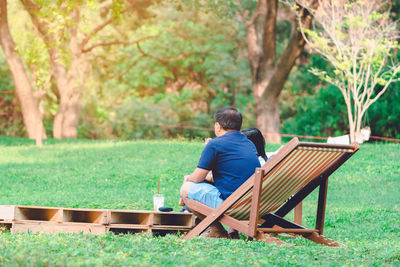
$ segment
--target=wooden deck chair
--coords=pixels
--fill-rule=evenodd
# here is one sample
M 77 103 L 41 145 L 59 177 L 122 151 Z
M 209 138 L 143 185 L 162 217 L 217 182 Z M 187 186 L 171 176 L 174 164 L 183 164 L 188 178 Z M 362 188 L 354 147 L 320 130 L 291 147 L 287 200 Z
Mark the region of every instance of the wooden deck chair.
M 266 239 L 269 233 L 286 233 L 298 235 L 318 243 L 330 246 L 339 246 L 340 244 L 323 236 L 328 177 L 360 148 L 357 143 L 345 145 L 299 142 L 298 138 L 294 138 L 286 145 L 261 168 L 257 168 L 254 174 L 216 209 L 211 208 L 194 200 L 187 199 L 186 203 L 189 209 L 205 216 L 200 223 L 183 238 L 190 239 L 200 234 L 214 222 L 218 221 L 253 238 L 260 239 Z M 283 218 L 318 186 L 319 192 L 315 229 L 309 229 Z

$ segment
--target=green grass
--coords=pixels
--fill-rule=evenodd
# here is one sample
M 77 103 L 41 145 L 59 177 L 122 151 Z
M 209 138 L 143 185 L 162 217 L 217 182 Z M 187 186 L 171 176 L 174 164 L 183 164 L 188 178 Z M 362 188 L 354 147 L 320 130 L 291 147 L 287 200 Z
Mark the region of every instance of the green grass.
M 224 240 L 199 238 L 185 242 L 178 236 L 153 238 L 147 235 L 118 235 L 108 234 L 99 236 L 76 234 L 0 234 L 0 266 L 11 265 L 113 265 L 184 265 L 193 266 L 216 265 L 298 265 L 302 266 L 319 265 L 327 266 L 348 265 L 390 265 L 399 266 L 400 259 L 400 146 L 396 144 L 367 144 L 330 178 L 329 183 L 325 235 L 347 246 L 343 248 L 328 248 L 300 238 L 283 240 L 295 246 L 284 247 L 246 240 Z M 165 204 L 177 210 L 178 194 L 183 175 L 190 173 L 196 165 L 203 146 L 202 142 L 168 141 L 137 141 L 133 142 L 72 140 L 47 140 L 42 148 L 35 147 L 30 140 L 13 138 L 0 138 L 0 204 L 33 205 L 67 207 L 129 209 L 152 209 L 152 196 L 156 191 L 157 180 L 161 178 L 161 191 L 166 197 Z M 317 194 L 313 193 L 304 203 L 304 220 L 306 225 L 314 226 Z M 269 146 L 267 150 L 274 150 L 279 146 Z

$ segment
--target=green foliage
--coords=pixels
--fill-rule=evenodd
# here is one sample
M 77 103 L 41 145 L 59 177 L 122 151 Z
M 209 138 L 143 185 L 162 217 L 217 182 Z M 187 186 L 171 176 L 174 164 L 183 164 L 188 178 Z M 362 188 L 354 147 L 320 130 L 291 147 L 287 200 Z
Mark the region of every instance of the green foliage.
M 221 19 L 229 19 L 235 16 L 238 8 L 236 1 L 230 0 L 204 0 L 206 1 L 198 0 L 184 0 L 180 1 L 182 5 L 196 10 L 201 10 L 207 13 L 213 14 Z M 245 7 L 254 6 L 256 5 L 256 0 L 246 0 L 241 2 Z M 168 0 L 174 2 L 176 1 Z
M 296 134 L 318 136 L 336 136 L 348 133 L 346 106 L 342 97 L 333 86 L 322 83 L 313 75 L 306 70 L 309 68 L 316 68 L 329 70 L 331 67 L 319 55 L 310 55 L 311 62 L 310 66 L 295 70 L 290 76 L 284 92 L 283 93 L 284 100 L 281 104 L 282 133 Z M 389 87 L 387 92 L 375 103 L 368 110 L 363 120 L 363 125 L 371 127 L 372 135 L 396 138 L 400 138 L 400 120 L 399 116 L 400 112 L 398 102 L 400 98 L 400 87 L 399 83 L 394 83 Z M 288 94 L 295 97 L 289 99 L 284 97 Z M 319 88 L 318 90 L 314 92 L 315 88 Z
M 116 54 L 119 58 L 116 63 L 116 73 L 119 78 L 118 82 L 123 83 L 134 90 L 136 96 L 153 95 L 164 91 L 173 83 L 181 80 L 186 83 L 194 82 L 202 86 L 204 90 L 213 85 L 214 81 L 226 83 L 227 78 L 232 77 L 235 63 L 234 51 L 235 45 L 232 40 L 236 31 L 235 27 L 212 20 L 212 16 L 201 12 L 190 10 L 179 10 L 170 6 L 161 5 L 153 8 L 154 16 L 151 24 L 144 25 L 132 32 L 130 36 L 131 40 L 137 40 L 143 36 L 158 35 L 157 37 L 141 42 L 139 47 L 148 55 L 144 56 L 136 46 L 128 46 Z M 210 28 L 215 29 L 210 32 Z M 120 76 L 121 72 L 125 74 Z
M 179 128 L 172 128 L 163 125 L 173 125 L 190 126 L 210 128 L 212 125 L 212 119 L 205 113 L 200 111 L 196 111 L 193 107 L 194 100 L 204 99 L 203 92 L 197 92 L 191 89 L 183 89 L 177 94 L 168 94 L 170 95 L 158 94 L 153 97 L 143 98 L 134 97 L 126 101 L 115 110 L 115 117 L 109 118 L 113 128 L 113 135 L 127 139 L 153 138 L 186 137 L 209 137 L 211 131 Z
M 25 136 L 25 131 L 22 119 L 22 115 L 20 109 L 16 104 L 18 103 L 17 98 L 14 91 L 14 85 L 11 74 L 9 70 L 5 59 L 2 54 L 0 57 L 0 136 Z
M 345 99 L 351 140 L 355 141 L 355 132 L 360 130 L 364 114 L 380 95 L 378 92 L 384 93 L 386 89 L 395 79 L 399 78 L 400 65 L 397 61 L 393 51 L 397 48 L 397 36 L 399 32 L 396 21 L 390 21 L 389 5 L 387 1 L 347 1 L 337 3 L 332 1 L 321 3 L 314 19 L 322 29 L 306 30 L 309 45 L 333 65 L 334 70 L 329 70 L 317 68 L 311 68 L 312 72 L 324 81 L 337 87 Z
M 296 111 L 295 116 L 284 121 L 282 129 L 282 132 L 287 133 L 295 133 L 301 135 L 328 136 L 334 136 L 343 135 L 343 131 L 347 128 L 347 119 L 346 107 L 342 96 L 337 94 L 336 89 L 332 86 L 328 86 L 320 89 L 315 95 L 302 98 L 296 100 L 295 105 Z
M 378 102 L 371 106 L 366 115 L 364 125 L 370 125 L 372 131 L 372 135 L 389 137 L 396 138 L 400 139 L 400 106 L 397 101 L 400 99 L 400 84 L 397 82 L 388 88 L 388 91 L 380 98 Z
M 102 43 L 117 41 L 134 41 L 150 36 L 154 36 L 140 42 L 140 47 L 147 55 L 142 54 L 137 45 L 122 45 L 98 46 L 84 56 L 91 63 L 86 75 L 80 101 L 81 112 L 79 120 L 78 137 L 83 138 L 99 139 L 116 138 L 130 139 L 147 138 L 165 138 L 178 137 L 193 138 L 209 136 L 209 131 L 188 129 L 168 128 L 158 125 L 163 124 L 186 125 L 211 128 L 213 112 L 225 105 L 237 106 L 244 116 L 244 127 L 255 127 L 255 113 L 250 72 L 246 52 L 244 25 L 235 15 L 238 8 L 236 1 L 169 1 L 137 0 L 132 11 L 121 12 L 131 5 L 129 1 L 113 1 L 111 6 L 104 8 L 107 2 L 94 0 L 88 1 L 60 1 L 36 0 L 43 8 L 39 11 L 41 19 L 48 21 L 59 38 L 57 43 L 49 45 L 61 47 L 63 57 L 58 60 L 68 68 L 73 56 L 69 51 L 70 29 L 78 29 L 80 39 L 112 14 L 116 17 L 115 21 L 93 36 L 86 47 Z M 336 89 L 327 85 L 308 72 L 304 62 L 311 58 L 311 68 L 321 70 L 330 83 L 336 81 L 329 75 L 339 75 L 347 65 L 342 63 L 336 71 L 319 56 L 308 55 L 305 51 L 291 73 L 282 93 L 280 102 L 282 133 L 317 135 L 335 135 L 347 130 L 343 102 L 335 93 Z M 52 121 L 59 107 L 59 96 L 54 79 L 48 81 L 50 68 L 46 44 L 39 37 L 20 1 L 9 1 L 8 6 L 11 31 L 17 45 L 18 53 L 23 59 L 35 90 L 44 89 L 44 122 L 47 133 L 51 137 Z M 394 85 L 368 112 L 363 122 L 371 126 L 373 134 L 392 137 L 399 136 L 399 100 L 398 85 Z M 20 109 L 13 88 L 12 79 L 3 58 L 0 67 L 0 114 L 7 113 L 0 116 L 0 135 L 25 136 Z M 292 24 L 281 19 L 277 24 L 277 55 L 286 47 Z M 252 12 L 257 4 L 257 0 L 241 0 L 243 8 Z M 79 8 L 81 22 L 77 27 L 69 13 L 75 8 Z M 393 3 L 393 17 L 397 17 L 398 4 Z M 347 29 L 353 23 L 350 19 L 344 23 Z M 329 43 L 324 43 L 326 49 L 333 49 Z
M 238 32 L 238 23 L 231 24 L 216 20 L 213 14 L 193 9 L 184 5 L 175 3 L 170 5 L 163 4 L 155 5 L 150 8 L 152 15 L 147 23 L 133 29 L 127 29 L 123 24 L 117 27 L 127 30 L 130 42 L 146 36 L 156 36 L 139 43 L 140 47 L 135 46 L 117 47 L 102 47 L 95 51 L 104 50 L 107 60 L 116 64 L 111 68 L 102 66 L 97 72 L 102 74 L 93 86 L 99 88 L 101 92 L 95 101 L 104 107 L 106 122 L 110 127 L 94 126 L 98 121 L 93 115 L 97 114 L 95 105 L 91 105 L 83 111 L 80 134 L 83 138 L 88 132 L 84 128 L 90 128 L 89 132 L 96 132 L 93 136 L 111 136 L 126 138 L 155 138 L 181 136 L 188 137 L 209 136 L 209 131 L 168 128 L 157 125 L 161 124 L 186 125 L 210 128 L 212 113 L 225 104 L 235 105 L 247 112 L 248 121 L 253 121 L 254 115 L 251 105 L 251 82 L 247 60 L 238 52 L 238 48 L 234 41 Z M 94 128 L 106 129 L 108 133 L 100 133 Z
M 400 185 L 398 160 L 400 152 L 396 144 L 377 145 L 367 144 L 331 176 L 329 182 L 324 235 L 347 245 L 342 248 L 334 249 L 315 244 L 302 238 L 281 238 L 294 246 L 289 247 L 248 240 L 242 236 L 242 240 L 230 240 L 199 238 L 187 241 L 175 236 L 153 238 L 148 235 L 120 235 L 106 234 L 97 236 L 78 234 L 0 234 L 0 266 L 17 265 L 104 265 L 123 266 L 130 265 L 203 266 L 208 265 L 303 266 L 372 265 L 377 266 L 388 265 L 399 266 L 400 238 L 398 234 L 400 217 L 400 201 L 398 189 Z M 0 138 L 0 172 L 1 204 L 14 204 L 90 208 L 152 209 L 152 198 L 158 179 L 162 178 L 161 191 L 166 197 L 166 205 L 172 206 L 176 210 L 180 208 L 177 204 L 179 188 L 184 175 L 193 170 L 204 146 L 202 142 L 132 141 L 126 142 L 74 140 L 45 140 L 45 147 L 37 148 L 31 139 Z M 304 201 L 304 223 L 308 226 L 314 226 L 317 195 L 316 191 Z M 276 144 L 271 151 L 280 147 Z
M 14 99 L 14 95 L 10 93 L 13 91 L 14 85 L 11 74 L 8 68 L 6 60 L 3 54 L 1 54 L 0 61 L 0 91 L 2 98 L 7 101 L 11 101 Z

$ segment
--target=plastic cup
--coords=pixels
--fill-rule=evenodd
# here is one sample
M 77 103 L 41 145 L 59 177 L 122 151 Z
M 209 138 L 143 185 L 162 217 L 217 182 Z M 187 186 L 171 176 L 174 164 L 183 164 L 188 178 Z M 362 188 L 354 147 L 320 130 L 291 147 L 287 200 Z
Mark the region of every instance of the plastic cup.
M 153 197 L 154 209 L 155 211 L 159 211 L 159 208 L 164 206 L 164 196 L 161 194 L 155 194 Z

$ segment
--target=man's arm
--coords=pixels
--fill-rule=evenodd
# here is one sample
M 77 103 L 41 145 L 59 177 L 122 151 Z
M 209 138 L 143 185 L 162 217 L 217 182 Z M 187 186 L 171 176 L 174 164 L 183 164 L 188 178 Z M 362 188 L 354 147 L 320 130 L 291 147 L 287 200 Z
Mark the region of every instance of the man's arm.
M 192 175 L 191 173 L 187 179 L 187 181 L 197 183 L 203 182 L 205 179 L 209 171 L 209 170 L 198 168 L 197 168 L 193 171 Z

